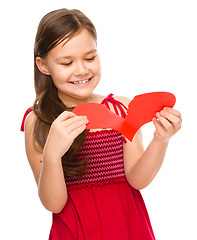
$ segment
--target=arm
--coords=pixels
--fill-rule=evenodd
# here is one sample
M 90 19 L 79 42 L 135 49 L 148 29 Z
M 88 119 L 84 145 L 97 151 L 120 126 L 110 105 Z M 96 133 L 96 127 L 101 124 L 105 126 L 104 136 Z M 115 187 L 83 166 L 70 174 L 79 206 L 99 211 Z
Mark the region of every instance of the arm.
M 158 119 L 153 118 L 153 123 L 156 129 L 154 133 L 154 137 L 147 149 L 143 152 L 141 131 L 139 130 L 136 134 L 132 142 L 127 142 L 124 146 L 124 160 L 125 174 L 130 185 L 139 190 L 144 188 L 150 184 L 155 177 L 159 170 L 163 162 L 169 141 L 172 136 L 181 128 L 181 117 L 180 113 L 176 110 L 170 108 L 166 108 L 156 115 Z
M 132 143 L 130 142 L 126 143 L 124 147 L 124 160 L 125 174 L 127 179 L 130 184 L 130 185 L 139 190 L 144 188 L 150 184 L 157 174 L 163 162 L 165 155 L 167 149 L 168 143 L 163 143 L 159 141 L 154 137 L 153 139 L 147 148 L 144 152 L 140 151 L 137 151 L 137 149 L 140 149 L 141 143 L 140 139 L 139 141 L 139 136 L 141 132 L 140 130 L 136 135 L 135 138 Z M 134 155 L 136 151 L 138 155 Z M 133 152 L 131 152 L 133 148 L 134 149 Z
M 52 125 L 44 148 L 43 153 L 39 152 L 35 149 L 35 145 L 33 137 L 33 133 L 34 125 L 36 119 L 36 115 L 32 111 L 28 116 L 25 123 L 25 137 L 26 153 L 36 181 L 38 186 L 38 191 L 40 199 L 43 204 L 49 211 L 58 213 L 62 210 L 66 203 L 67 199 L 67 191 L 62 167 L 61 158 L 66 152 L 70 147 L 75 138 L 85 129 L 85 125 L 88 121 L 83 117 L 78 117 L 74 114 L 70 112 L 64 112 L 56 119 Z

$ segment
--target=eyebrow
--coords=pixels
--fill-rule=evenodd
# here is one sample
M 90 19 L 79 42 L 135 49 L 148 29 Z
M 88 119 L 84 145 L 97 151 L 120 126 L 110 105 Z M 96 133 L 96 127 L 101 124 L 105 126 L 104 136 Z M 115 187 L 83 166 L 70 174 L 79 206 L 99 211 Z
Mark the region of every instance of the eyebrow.
M 69 59 L 73 57 L 74 56 L 61 56 L 57 58 L 56 61 L 57 61 L 61 59 Z M 87 55 L 93 53 L 93 52 L 97 52 L 97 50 L 95 49 L 93 49 L 89 51 L 84 54 L 85 55 Z

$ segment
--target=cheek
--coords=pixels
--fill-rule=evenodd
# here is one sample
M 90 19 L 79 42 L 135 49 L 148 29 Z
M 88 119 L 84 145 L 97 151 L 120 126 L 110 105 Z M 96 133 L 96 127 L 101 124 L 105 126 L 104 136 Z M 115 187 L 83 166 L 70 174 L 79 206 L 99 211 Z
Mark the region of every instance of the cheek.
M 55 70 L 51 72 L 51 76 L 56 86 L 57 83 L 58 84 L 64 83 L 70 79 L 71 74 L 69 70 L 64 68 L 61 65 L 60 67 L 55 69 Z
M 101 66 L 99 58 L 95 63 L 94 69 L 94 73 L 99 76 L 101 76 Z

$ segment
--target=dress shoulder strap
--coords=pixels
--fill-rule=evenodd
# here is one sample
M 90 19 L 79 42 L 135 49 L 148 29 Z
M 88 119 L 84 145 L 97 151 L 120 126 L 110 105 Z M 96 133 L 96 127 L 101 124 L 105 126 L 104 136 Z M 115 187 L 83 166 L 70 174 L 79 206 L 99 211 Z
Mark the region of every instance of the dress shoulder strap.
M 27 115 L 32 111 L 33 111 L 33 107 L 31 107 L 27 109 L 23 117 L 22 123 L 21 126 L 21 131 L 25 132 L 24 131 L 24 126 Z
M 125 111 L 127 111 L 127 107 L 121 102 L 115 99 L 114 100 L 113 94 L 110 94 L 100 103 L 103 104 L 109 109 L 110 109 L 108 102 L 112 103 L 114 109 L 117 116 L 118 114 L 118 117 L 121 113 L 121 117 L 124 118 L 125 118 L 127 114 L 126 113 Z M 118 108 L 120 112 L 120 113 L 119 115 Z
M 123 103 L 115 99 L 114 100 L 113 94 L 110 94 L 100 103 L 103 104 L 110 110 L 110 107 L 108 102 L 112 103 L 114 109 L 117 116 L 118 114 L 118 117 L 121 113 L 121 115 L 122 118 L 126 118 L 127 114 L 126 113 L 128 109 L 127 108 Z M 122 139 L 124 142 L 125 143 L 127 142 L 126 138 L 122 135 Z M 118 110 L 119 108 L 119 112 Z M 119 113 L 120 110 L 120 114 Z

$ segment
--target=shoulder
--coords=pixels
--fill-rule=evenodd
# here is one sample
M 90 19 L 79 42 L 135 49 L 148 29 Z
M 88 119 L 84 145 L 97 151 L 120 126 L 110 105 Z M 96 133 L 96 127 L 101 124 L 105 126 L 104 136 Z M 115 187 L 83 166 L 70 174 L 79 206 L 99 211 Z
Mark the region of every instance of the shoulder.
M 123 96 L 113 96 L 114 98 L 115 99 L 122 103 L 127 107 L 128 107 L 128 106 L 131 101 L 132 100 L 127 97 Z
M 32 111 L 33 112 L 30 112 L 27 116 L 25 120 L 24 125 L 25 140 L 26 150 L 29 149 L 33 148 L 34 145 L 35 147 L 34 136 L 34 131 L 35 123 L 37 118 L 36 114 Z
M 93 93 L 92 92 L 91 99 L 90 98 L 91 102 L 96 103 L 101 103 L 103 99 L 107 98 L 106 97 L 102 95 Z
M 34 127 L 36 119 L 37 119 L 37 117 L 34 111 L 31 111 L 26 117 L 24 124 L 24 129 L 25 133 L 29 132 L 28 133 L 32 131 Z

